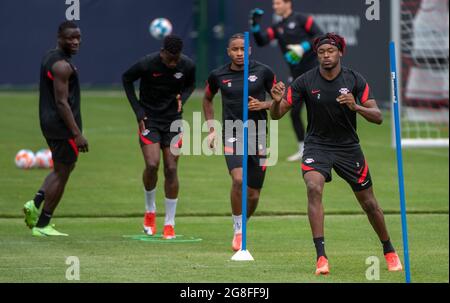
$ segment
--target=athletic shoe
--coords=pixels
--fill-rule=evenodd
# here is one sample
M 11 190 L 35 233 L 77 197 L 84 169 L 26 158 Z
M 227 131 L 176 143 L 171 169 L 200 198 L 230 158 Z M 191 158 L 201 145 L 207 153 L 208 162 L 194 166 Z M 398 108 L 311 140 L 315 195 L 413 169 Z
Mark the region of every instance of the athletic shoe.
M 35 236 L 39 237 L 52 236 L 68 236 L 68 234 L 63 233 L 59 232 L 55 229 L 53 225 L 50 224 L 44 227 L 33 227 L 32 230 L 32 235 Z
M 385 258 L 388 266 L 388 270 L 392 272 L 398 271 L 402 271 L 402 265 L 398 255 L 394 252 L 389 253 L 385 254 Z
M 23 211 L 25 215 L 25 222 L 26 224 L 30 229 L 34 227 L 36 224 L 38 220 L 39 215 L 39 211 L 36 207 L 33 200 L 30 200 L 24 204 Z
M 239 251 L 241 249 L 242 241 L 242 234 L 240 233 L 235 233 L 232 242 L 232 250 L 235 251 Z
M 146 212 L 144 218 L 143 229 L 144 227 L 144 233 L 150 236 L 155 235 L 156 233 L 156 214 L 154 213 Z
M 294 162 L 301 161 L 303 156 L 303 153 L 299 151 L 294 154 L 288 157 L 287 160 L 289 162 Z
M 327 258 L 323 256 L 321 256 L 317 261 L 316 269 L 315 274 L 318 275 L 325 275 L 329 274 L 329 266 Z
M 174 232 L 174 227 L 171 225 L 166 225 L 164 226 L 163 235 L 163 239 L 167 239 L 168 240 L 176 238 L 175 231 Z

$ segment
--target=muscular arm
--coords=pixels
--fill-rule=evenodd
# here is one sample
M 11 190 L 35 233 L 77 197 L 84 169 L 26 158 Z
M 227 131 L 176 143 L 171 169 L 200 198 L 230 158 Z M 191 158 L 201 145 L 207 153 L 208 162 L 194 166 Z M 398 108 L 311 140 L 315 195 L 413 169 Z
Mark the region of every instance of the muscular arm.
M 279 102 L 277 102 L 274 100 L 271 105 L 270 110 L 271 118 L 274 120 L 278 120 L 282 118 L 291 108 L 291 105 L 284 99 L 283 99 Z
M 290 110 L 291 106 L 291 104 L 284 98 L 285 92 L 285 87 L 284 83 L 280 82 L 273 86 L 271 93 L 273 100 L 270 109 L 271 118 L 275 120 L 279 120 L 280 119 Z
M 210 131 L 210 132 L 214 131 L 214 127 L 211 123 L 212 120 L 214 120 L 214 111 L 213 100 L 215 95 L 210 92 L 207 89 L 203 98 L 203 109 L 205 117 L 205 119 L 208 123 L 208 127 Z
M 375 99 L 369 99 L 360 105 L 356 103 L 355 98 L 352 93 L 347 93 L 349 94 L 342 95 L 337 98 L 337 101 L 342 105 L 346 105 L 351 110 L 356 112 L 360 114 L 368 121 L 372 123 L 378 124 L 382 124 L 383 120 L 382 114 L 376 103 Z
M 213 101 L 215 94 L 211 93 L 211 92 L 207 86 L 203 100 L 203 109 L 206 121 L 207 121 L 208 125 L 209 132 L 208 137 L 208 143 L 209 147 L 213 150 L 215 149 L 216 141 L 216 132 L 213 121 L 214 119 L 214 112 Z
M 383 117 L 381 112 L 377 105 L 376 101 L 374 99 L 366 101 L 363 105 L 356 105 L 356 111 L 368 121 L 376 124 L 381 125 L 383 121 Z
M 68 62 L 62 61 L 57 61 L 52 67 L 54 78 L 54 92 L 56 104 L 57 111 L 67 127 L 71 132 L 80 151 L 84 152 L 88 150 L 88 144 L 86 139 L 82 135 L 81 131 L 78 126 L 73 115 L 68 99 L 69 93 L 69 79 L 73 72 L 72 68 Z

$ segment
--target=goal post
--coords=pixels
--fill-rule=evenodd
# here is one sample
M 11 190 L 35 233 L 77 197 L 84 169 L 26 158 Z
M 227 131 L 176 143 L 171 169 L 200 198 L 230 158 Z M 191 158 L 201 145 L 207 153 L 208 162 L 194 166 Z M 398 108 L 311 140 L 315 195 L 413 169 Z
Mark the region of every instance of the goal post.
M 391 0 L 391 30 L 392 40 L 396 42 L 399 71 L 398 75 L 399 87 L 399 101 L 401 116 L 402 140 L 402 146 L 406 148 L 423 147 L 449 147 L 449 28 L 448 0 Z M 394 129 L 392 127 L 392 146 L 395 146 Z

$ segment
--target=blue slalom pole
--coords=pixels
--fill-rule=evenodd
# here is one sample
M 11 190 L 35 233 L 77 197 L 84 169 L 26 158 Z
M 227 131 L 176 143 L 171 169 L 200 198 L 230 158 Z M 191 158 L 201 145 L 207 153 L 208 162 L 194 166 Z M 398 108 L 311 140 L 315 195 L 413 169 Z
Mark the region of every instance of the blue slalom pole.
M 400 113 L 398 97 L 398 83 L 397 72 L 396 53 L 395 44 L 392 40 L 390 43 L 390 55 L 391 77 L 393 92 L 393 103 L 395 127 L 396 152 L 397 156 L 398 177 L 400 198 L 402 229 L 404 253 L 404 260 L 406 279 L 406 283 L 411 283 L 410 271 L 409 252 L 408 235 L 406 211 L 406 205 L 404 185 L 403 164 L 402 154 L 401 135 Z
M 243 90 L 243 122 L 244 126 L 243 131 L 243 161 L 242 168 L 243 172 L 242 193 L 242 246 L 241 250 L 246 252 L 247 228 L 247 183 L 248 151 L 248 101 L 249 97 L 248 92 L 249 65 L 249 33 L 245 31 L 244 56 L 244 77 L 243 81 L 244 85 Z

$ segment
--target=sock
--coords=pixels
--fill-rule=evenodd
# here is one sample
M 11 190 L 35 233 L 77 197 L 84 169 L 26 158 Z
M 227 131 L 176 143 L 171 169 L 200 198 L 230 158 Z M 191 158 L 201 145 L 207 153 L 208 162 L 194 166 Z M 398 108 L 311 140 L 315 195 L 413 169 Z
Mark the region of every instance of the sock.
M 304 148 L 304 142 L 299 142 L 299 152 L 303 154 Z
M 325 253 L 325 246 L 324 237 L 320 237 L 318 238 L 314 238 L 313 241 L 314 242 L 317 254 L 317 259 L 318 259 L 322 256 L 324 256 L 326 259 L 327 257 Z
M 44 210 L 43 209 L 38 220 L 36 227 L 40 227 L 41 228 L 47 226 L 49 224 L 52 217 L 52 213 L 50 213 Z
M 42 190 L 39 190 L 36 194 L 34 200 L 33 198 L 34 202 L 34 203 L 37 209 L 39 209 L 41 205 L 45 198 L 44 193 Z
M 154 190 L 148 191 L 144 189 L 145 195 L 145 201 L 146 211 L 151 213 L 155 213 L 156 211 L 156 202 L 155 204 L 156 196 L 156 187 Z
M 240 233 L 242 233 L 242 215 L 237 215 L 239 216 L 232 215 L 233 220 L 233 224 L 234 232 L 235 234 Z
M 383 245 L 383 250 L 384 254 L 391 253 L 391 252 L 395 252 L 395 249 L 394 249 L 390 240 L 389 238 L 387 241 L 381 241 Z
M 165 201 L 165 213 L 166 211 L 165 217 L 165 221 L 164 225 L 170 225 L 175 226 L 175 220 L 176 208 L 178 199 L 170 199 L 166 198 Z

